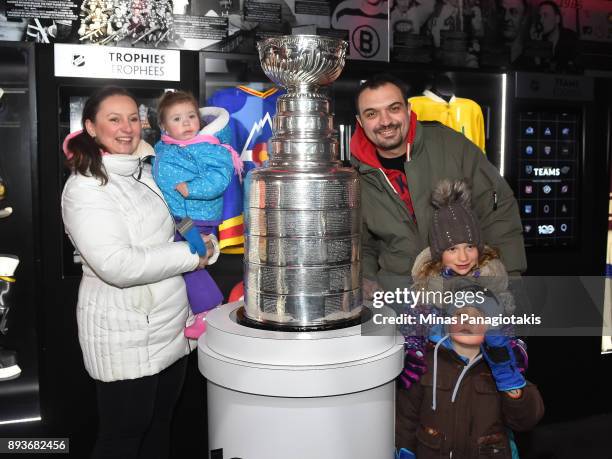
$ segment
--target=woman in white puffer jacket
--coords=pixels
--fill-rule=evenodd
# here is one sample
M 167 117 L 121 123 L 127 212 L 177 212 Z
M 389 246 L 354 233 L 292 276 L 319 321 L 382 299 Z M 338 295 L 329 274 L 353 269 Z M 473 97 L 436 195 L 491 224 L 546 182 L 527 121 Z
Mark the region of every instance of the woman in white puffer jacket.
M 85 105 L 82 118 L 83 131 L 69 136 L 64 144 L 67 163 L 73 173 L 67 181 L 62 196 L 62 212 L 65 229 L 84 260 L 77 309 L 79 339 L 87 371 L 96 382 L 98 398 L 99 426 L 98 437 L 93 453 L 93 458 L 155 458 L 168 456 L 170 425 L 174 408 L 183 384 L 186 367 L 186 355 L 192 350 L 182 332 L 190 313 L 182 273 L 203 268 L 208 259 L 192 253 L 187 242 L 174 242 L 174 222 L 151 176 L 150 169 L 135 153 L 139 146 L 141 128 L 137 105 L 133 97 L 122 88 L 106 87 L 93 94 Z

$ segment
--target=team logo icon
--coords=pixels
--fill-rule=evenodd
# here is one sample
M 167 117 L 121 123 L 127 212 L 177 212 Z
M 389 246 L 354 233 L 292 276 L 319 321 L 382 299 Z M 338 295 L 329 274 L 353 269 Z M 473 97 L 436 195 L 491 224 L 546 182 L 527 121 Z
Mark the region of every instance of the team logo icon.
M 72 61 L 72 65 L 76 67 L 81 67 L 85 66 L 86 60 L 84 55 L 78 54 L 74 54 L 73 57 Z
M 368 25 L 361 25 L 354 30 L 352 36 L 352 40 L 354 47 L 361 56 L 365 58 L 369 58 L 376 55 L 380 48 L 380 39 L 378 34 L 374 28 Z

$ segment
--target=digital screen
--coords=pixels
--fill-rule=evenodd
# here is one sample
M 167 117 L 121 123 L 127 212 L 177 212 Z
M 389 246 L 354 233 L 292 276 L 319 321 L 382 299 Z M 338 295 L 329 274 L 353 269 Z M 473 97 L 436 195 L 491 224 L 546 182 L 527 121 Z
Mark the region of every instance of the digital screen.
M 519 113 L 519 131 L 517 139 L 518 175 L 517 197 L 522 221 L 526 246 L 547 247 L 569 246 L 575 244 L 578 210 L 578 171 L 579 119 L 576 113 L 560 111 L 525 111 Z

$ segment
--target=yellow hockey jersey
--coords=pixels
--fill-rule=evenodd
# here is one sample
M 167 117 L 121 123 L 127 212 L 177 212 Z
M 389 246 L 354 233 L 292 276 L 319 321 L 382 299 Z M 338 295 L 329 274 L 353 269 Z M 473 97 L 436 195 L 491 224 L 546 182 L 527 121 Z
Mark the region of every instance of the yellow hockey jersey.
M 484 152 L 485 148 L 485 141 L 484 120 L 481 108 L 477 103 L 472 100 L 453 96 L 449 102 L 445 100 L 428 90 L 424 90 L 423 96 L 416 96 L 407 100 L 411 105 L 411 110 L 415 112 L 419 120 L 424 121 L 437 121 L 459 132 L 461 132 Z

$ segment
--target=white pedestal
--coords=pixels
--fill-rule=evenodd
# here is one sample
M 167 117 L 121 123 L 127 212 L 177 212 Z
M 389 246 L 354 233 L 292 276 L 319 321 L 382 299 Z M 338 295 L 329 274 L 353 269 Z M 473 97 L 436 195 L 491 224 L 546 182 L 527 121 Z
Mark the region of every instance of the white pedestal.
M 361 326 L 329 331 L 302 333 L 266 331 L 243 326 L 235 322 L 235 312 L 243 303 L 231 303 L 216 310 L 207 315 L 208 329 L 198 343 L 200 372 L 207 378 L 208 403 L 209 449 L 224 459 L 391 459 L 394 451 L 394 421 L 395 377 L 400 373 L 403 363 L 403 341 L 392 328 L 378 336 L 361 336 Z

